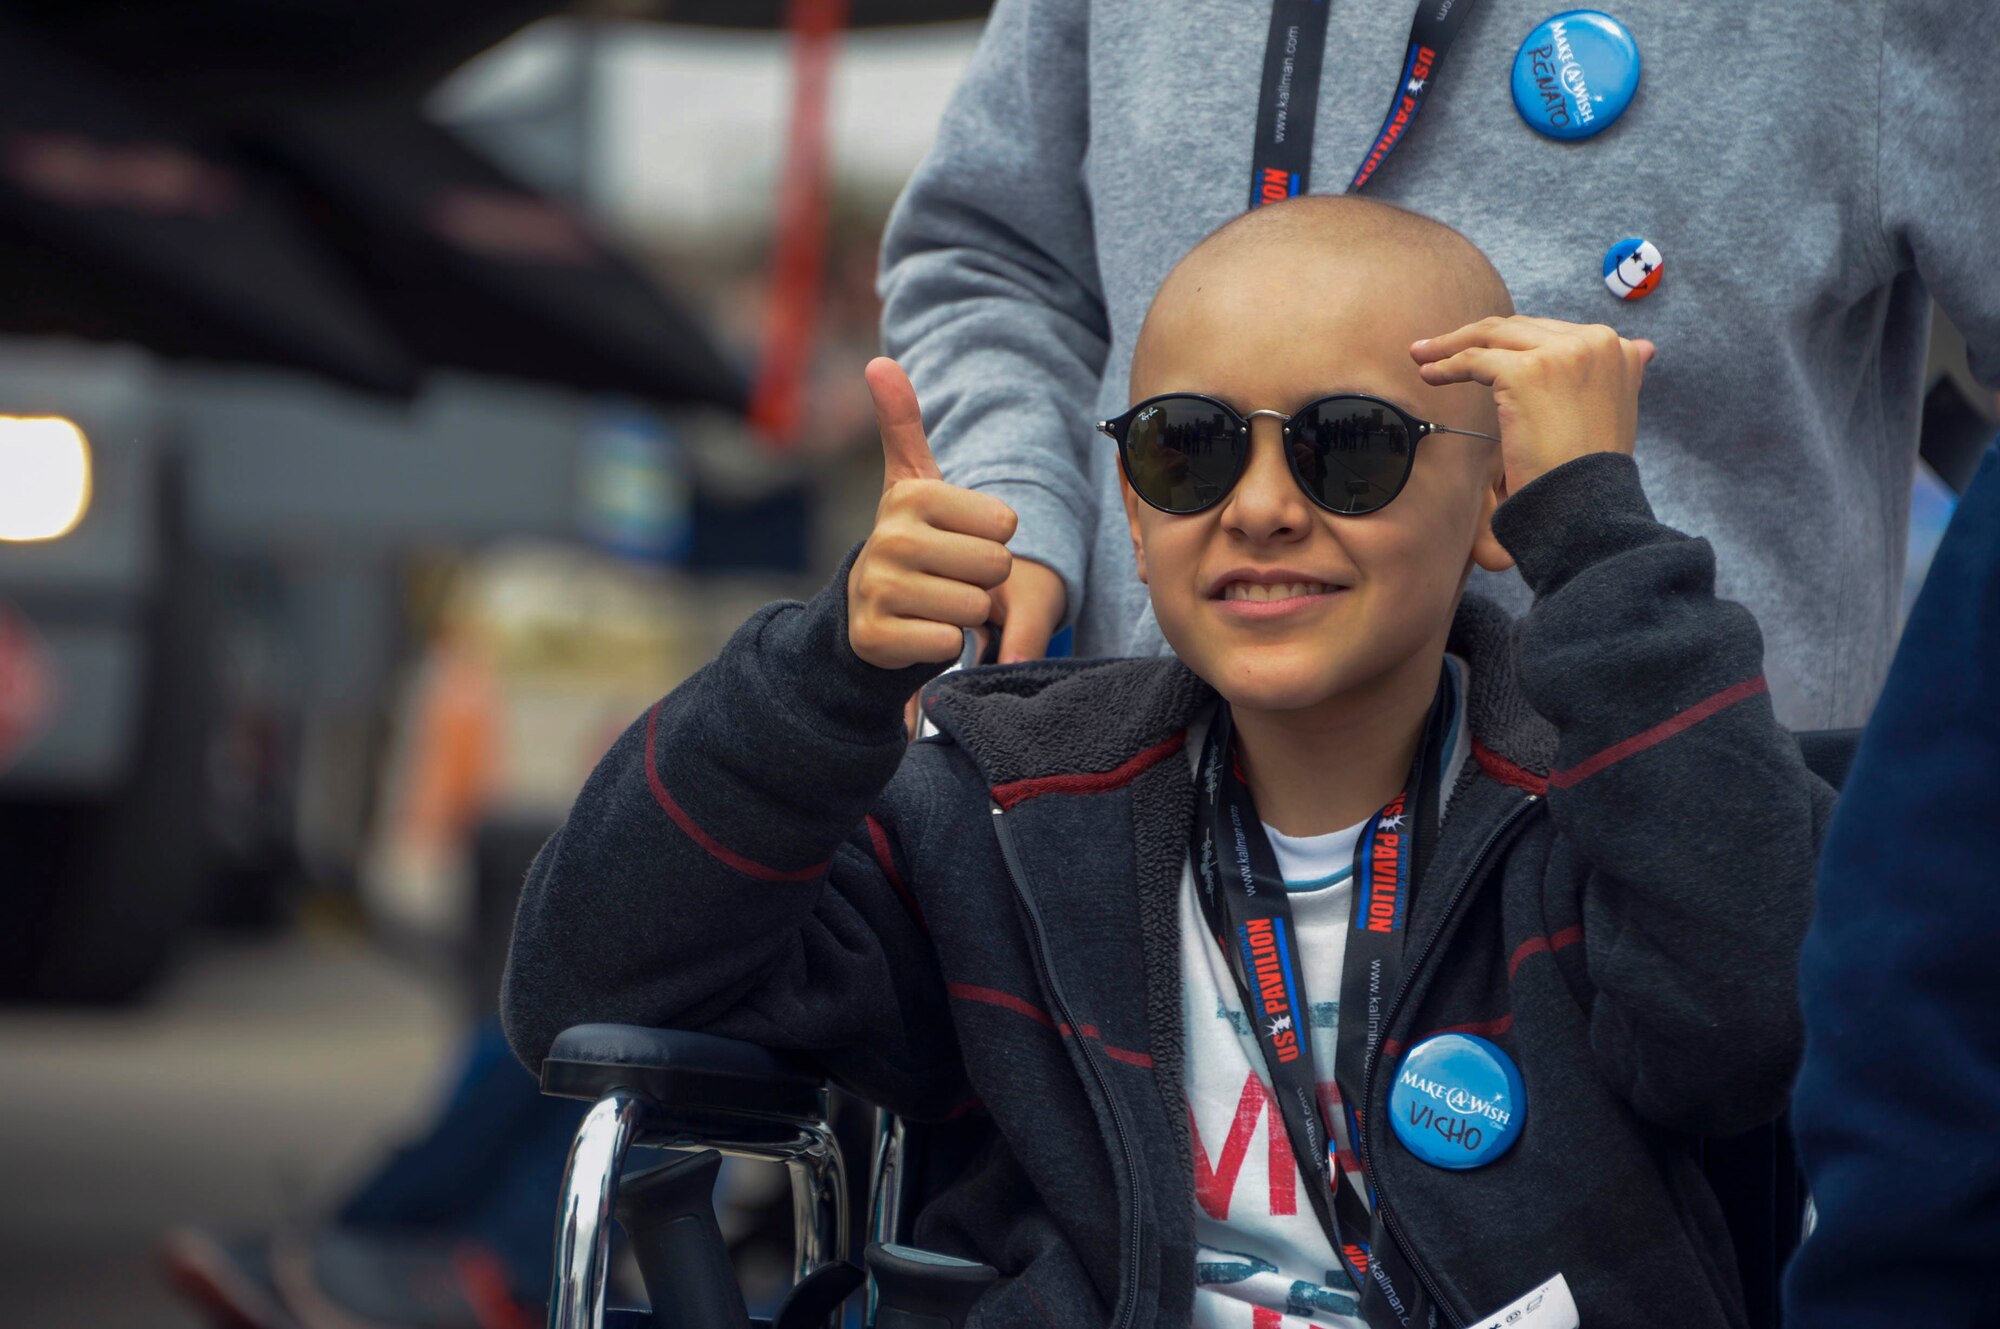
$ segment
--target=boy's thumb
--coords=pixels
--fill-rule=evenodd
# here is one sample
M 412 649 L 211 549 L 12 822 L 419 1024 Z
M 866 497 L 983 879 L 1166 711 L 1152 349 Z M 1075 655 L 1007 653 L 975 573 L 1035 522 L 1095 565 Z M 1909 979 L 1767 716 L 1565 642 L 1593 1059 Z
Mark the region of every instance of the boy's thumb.
M 889 357 L 878 357 L 865 366 L 864 375 L 873 403 L 884 452 L 884 489 L 901 480 L 915 478 L 936 479 L 942 476 L 928 445 L 914 388 L 900 366 Z

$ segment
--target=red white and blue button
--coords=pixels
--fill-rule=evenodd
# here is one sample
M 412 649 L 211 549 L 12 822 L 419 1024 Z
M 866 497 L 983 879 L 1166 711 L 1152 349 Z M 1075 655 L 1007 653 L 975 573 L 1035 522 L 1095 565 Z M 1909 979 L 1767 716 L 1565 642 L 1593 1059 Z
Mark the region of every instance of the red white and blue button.
M 1604 255 L 1602 269 L 1604 283 L 1613 294 L 1625 300 L 1638 300 L 1650 294 L 1659 286 L 1662 277 L 1664 260 L 1660 250 L 1651 241 L 1638 237 L 1627 237 L 1613 244 Z

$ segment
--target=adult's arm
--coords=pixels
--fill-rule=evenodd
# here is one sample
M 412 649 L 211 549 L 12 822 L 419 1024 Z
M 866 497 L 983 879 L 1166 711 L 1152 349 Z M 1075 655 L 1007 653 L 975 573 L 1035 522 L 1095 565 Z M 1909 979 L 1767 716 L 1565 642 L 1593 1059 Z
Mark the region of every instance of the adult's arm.
M 1881 236 L 1890 272 L 1914 269 L 1967 340 L 1971 369 L 1988 386 L 2000 390 L 2000 263 L 1994 255 L 2000 227 L 2000 83 L 1994 78 L 1994 57 L 2000 50 L 2000 7 L 1987 0 L 1883 0 L 1877 134 L 1877 193 Z
M 1817 912 L 1804 951 L 1801 988 L 1809 1041 L 1793 1110 L 1794 1129 L 1820 1219 L 1788 1275 L 1789 1322 L 1801 1329 L 1832 1329 L 1918 1322 L 1943 1329 L 1992 1324 L 1996 1312 L 1991 1263 L 2000 1246 L 2000 1147 L 1996 1147 L 2000 1078 L 2000 716 L 1994 691 L 2000 651 L 2000 453 L 1989 449 L 1936 555 L 1844 789 L 1820 869 Z
M 929 152 L 891 215 L 882 251 L 883 342 L 916 386 L 931 445 L 946 480 L 1003 499 L 1020 516 L 1012 552 L 1053 569 L 1062 579 L 1071 616 L 1081 604 L 1086 559 L 1096 521 L 1096 497 L 1085 462 L 1086 448 L 1109 443 L 1092 432 L 1092 412 L 1106 357 L 1109 332 L 1096 256 L 1096 235 L 1082 169 L 1088 140 L 1088 0 L 999 0 Z

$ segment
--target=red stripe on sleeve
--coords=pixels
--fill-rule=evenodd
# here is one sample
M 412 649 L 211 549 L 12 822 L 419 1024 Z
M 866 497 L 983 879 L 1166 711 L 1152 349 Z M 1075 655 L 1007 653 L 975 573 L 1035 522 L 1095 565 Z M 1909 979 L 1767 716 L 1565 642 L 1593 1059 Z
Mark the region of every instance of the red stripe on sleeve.
M 955 998 L 996 1006 L 1024 1016 L 1050 1028 L 1055 1028 L 1055 1021 L 1050 1015 L 1023 999 L 998 989 L 963 983 L 953 982 L 947 984 L 948 995 Z
M 1769 691 L 1766 679 L 1760 675 L 1722 690 L 1652 727 L 1606 748 L 1567 770 L 1553 772 L 1548 779 L 1554 788 L 1569 788 L 1618 762 L 1656 745 L 1736 703 Z
M 1578 943 L 1583 939 L 1583 929 L 1579 924 L 1562 930 L 1550 936 L 1532 938 L 1522 943 L 1516 950 L 1510 960 L 1509 973 L 1510 982 L 1524 961 L 1536 954 L 1561 950 Z
M 1421 1043 L 1427 1039 L 1448 1034 L 1463 1034 L 1481 1037 L 1497 1037 L 1511 1029 L 1514 1017 L 1510 1013 L 1497 1019 L 1453 1025 L 1433 1030 L 1418 1037 L 1414 1042 Z M 1386 1040 L 1382 1045 L 1382 1057 L 1393 1059 L 1401 1054 L 1406 1045 L 1396 1040 Z
M 871 814 L 866 816 L 865 821 L 874 855 L 886 878 L 919 926 L 928 931 L 923 912 L 912 893 L 905 885 L 896 867 L 886 828 L 881 821 Z
M 1026 1017 L 1048 1028 L 1055 1029 L 1064 1039 L 1079 1034 L 1096 1042 L 1115 1060 L 1150 1070 L 1155 1062 L 1150 1054 L 1123 1048 L 1104 1041 L 1097 1026 L 1086 1023 L 1077 1031 L 1066 1023 L 1058 1023 L 1051 1015 L 1026 1000 L 1001 990 L 983 986 L 949 981 L 946 992 L 953 998 L 998 1007 Z
M 712 857 L 738 872 L 756 879 L 774 882 L 799 882 L 813 880 L 826 873 L 831 860 L 797 870 L 780 870 L 756 862 L 732 851 L 713 838 L 688 815 L 672 797 L 658 774 L 656 762 L 656 728 L 660 702 L 647 715 L 644 758 L 649 788 L 656 802 L 685 834 Z

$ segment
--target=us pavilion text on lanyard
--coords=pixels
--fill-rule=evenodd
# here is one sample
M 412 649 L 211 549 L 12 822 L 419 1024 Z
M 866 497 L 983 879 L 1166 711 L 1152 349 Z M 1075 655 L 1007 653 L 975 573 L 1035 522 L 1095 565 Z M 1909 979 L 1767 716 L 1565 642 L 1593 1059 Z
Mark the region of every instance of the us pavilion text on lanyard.
M 1276 856 L 1237 762 L 1229 705 L 1220 705 L 1205 742 L 1188 848 L 1196 879 L 1196 899 L 1235 980 L 1272 1084 L 1272 1095 L 1300 1166 L 1313 1165 L 1306 1191 L 1327 1238 L 1362 1296 L 1362 1314 L 1372 1326 L 1408 1324 L 1417 1278 L 1393 1243 L 1370 1246 L 1371 1218 L 1358 1181 L 1335 1177 L 1327 1126 L 1320 1118 L 1320 1076 L 1312 1048 L 1310 1012 L 1290 902 Z M 1340 1027 L 1334 1053 L 1334 1079 L 1348 1115 L 1348 1138 L 1360 1154 L 1369 1069 L 1379 1052 L 1384 1008 L 1400 984 L 1412 895 L 1437 839 L 1446 749 L 1458 703 L 1454 675 L 1446 663 L 1404 789 L 1364 826 L 1355 847 L 1345 962 L 1340 973 Z
M 1239 988 L 1298 1165 L 1318 1181 L 1306 1187 L 1317 1218 L 1361 1295 L 1360 1311 L 1371 1326 L 1407 1325 L 1417 1279 L 1392 1242 L 1370 1247 L 1371 1217 L 1358 1180 L 1335 1176 L 1328 1129 L 1320 1116 L 1319 1076 L 1311 1041 L 1310 1010 L 1287 890 L 1235 753 L 1230 708 L 1222 703 L 1204 743 L 1190 848 L 1199 905 Z M 1334 1073 L 1355 1152 L 1362 1153 L 1366 1082 L 1383 1033 L 1380 1021 L 1401 980 L 1411 897 L 1435 840 L 1441 800 L 1442 765 L 1457 711 L 1456 681 L 1446 665 L 1403 791 L 1366 823 L 1356 846 L 1346 950 L 1342 970 Z
M 1361 1295 L 1361 1314 L 1376 1329 L 1409 1324 L 1418 1280 L 1392 1241 L 1371 1249 L 1372 1220 L 1358 1180 L 1335 1178 L 1327 1125 L 1320 1116 L 1317 1070 L 1289 900 L 1271 847 L 1235 759 L 1228 707 L 1223 704 L 1207 737 L 1190 846 L 1203 913 L 1238 984 L 1297 1162 L 1319 1181 L 1306 1187 L 1317 1218 Z M 1341 980 L 1335 1074 L 1353 1148 L 1362 1157 L 1366 1080 L 1380 1043 L 1383 1008 L 1400 983 L 1411 895 L 1436 836 L 1442 755 L 1456 706 L 1452 673 L 1445 668 L 1405 790 L 1368 822 L 1357 844 L 1347 945 Z M 1263 69 L 1248 205 L 1256 207 L 1308 192 L 1330 0 L 1274 0 Z M 1346 189 L 1361 191 L 1411 128 L 1442 60 L 1476 0 L 1419 0 L 1399 77 L 1381 128 Z
M 1266 52 L 1252 161 L 1249 208 L 1308 192 L 1319 88 L 1331 0 L 1274 0 Z M 1421 0 L 1412 23 L 1404 64 L 1381 129 L 1347 188 L 1361 191 L 1414 123 L 1439 65 L 1476 0 Z

